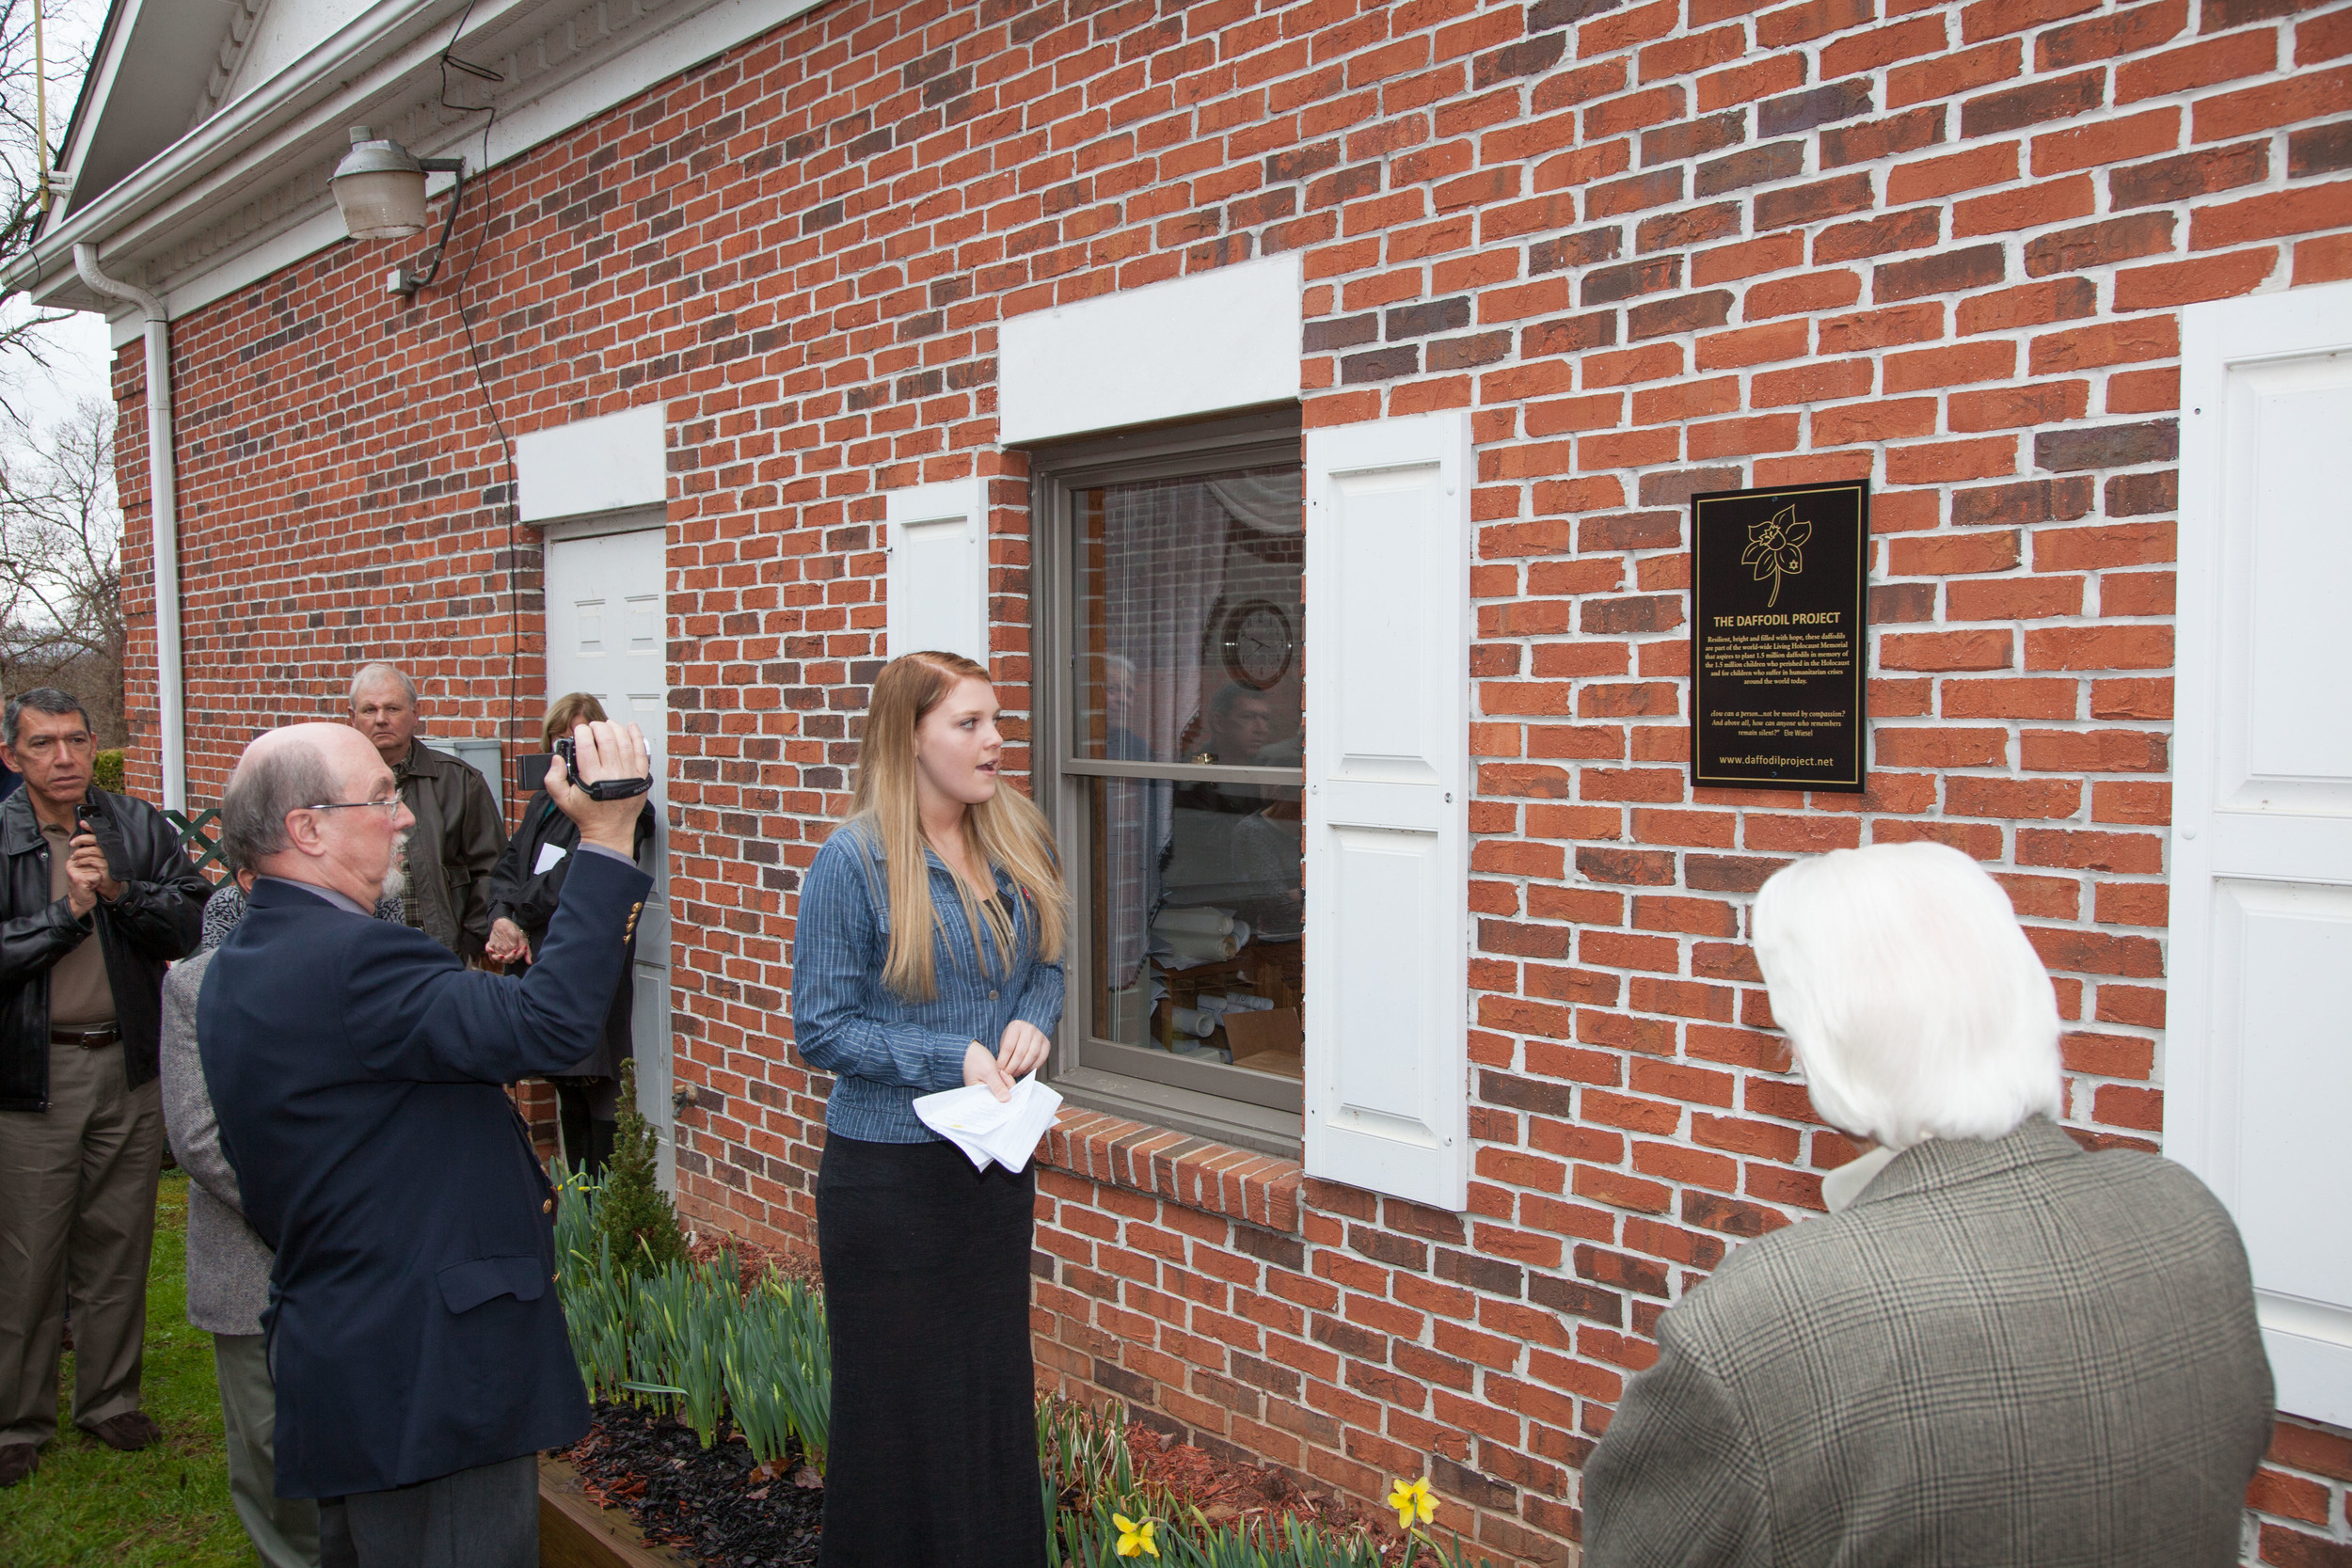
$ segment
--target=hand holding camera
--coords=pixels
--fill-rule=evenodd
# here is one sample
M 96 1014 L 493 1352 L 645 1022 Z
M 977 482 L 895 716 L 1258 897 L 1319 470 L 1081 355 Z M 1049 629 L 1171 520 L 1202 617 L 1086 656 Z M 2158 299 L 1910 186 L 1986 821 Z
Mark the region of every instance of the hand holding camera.
M 87 802 L 75 808 L 74 834 L 69 841 L 70 855 L 67 864 L 69 904 L 76 917 L 87 915 L 100 898 L 111 902 L 122 895 L 125 876 L 116 863 L 122 857 L 116 838 L 101 806 Z
M 650 755 L 640 727 L 596 721 L 577 725 L 572 736 L 556 742 L 557 761 L 548 768 L 545 784 L 550 800 L 579 827 L 583 841 L 628 857 L 633 854 L 635 823 L 644 806 L 639 798 L 650 790 Z

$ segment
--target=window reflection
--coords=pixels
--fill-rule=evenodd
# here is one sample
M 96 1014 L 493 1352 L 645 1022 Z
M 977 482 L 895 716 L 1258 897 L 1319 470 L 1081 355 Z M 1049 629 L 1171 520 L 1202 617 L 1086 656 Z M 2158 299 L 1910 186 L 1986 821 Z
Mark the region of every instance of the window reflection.
M 1078 492 L 1075 501 L 1073 760 L 1228 769 L 1281 769 L 1295 778 L 1302 766 L 1303 563 L 1300 472 L 1295 464 L 1224 474 L 1114 484 Z M 1100 1039 L 1295 1080 L 1300 1078 L 1301 790 L 1295 784 L 1195 774 L 1183 778 L 1091 778 L 1092 1034 Z
M 1077 494 L 1076 674 L 1073 728 L 1077 756 L 1119 761 L 1219 762 L 1234 766 L 1299 767 L 1300 657 L 1303 635 L 1299 470 L 1286 468 L 1097 487 Z M 1243 754 L 1243 736 L 1230 721 L 1212 735 L 1212 721 L 1230 715 L 1237 701 L 1248 710 L 1239 726 L 1258 725 L 1257 758 Z
M 1302 911 L 1301 792 L 1296 786 L 1260 786 L 1202 806 L 1194 793 L 1156 780 L 1094 779 L 1095 855 L 1093 864 L 1097 988 L 1093 1033 L 1100 1038 L 1294 1078 L 1299 1077 Z

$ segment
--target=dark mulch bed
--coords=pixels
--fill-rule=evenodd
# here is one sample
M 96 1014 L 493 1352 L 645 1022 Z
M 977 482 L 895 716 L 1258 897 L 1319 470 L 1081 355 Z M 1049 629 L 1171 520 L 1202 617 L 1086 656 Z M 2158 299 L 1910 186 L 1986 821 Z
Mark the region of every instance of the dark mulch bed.
M 823 1492 L 797 1485 L 788 1478 L 801 1469 L 797 1445 L 788 1457 L 784 1478 L 755 1479 L 751 1453 L 739 1437 L 725 1436 L 706 1451 L 691 1428 L 631 1405 L 597 1402 L 592 1432 L 562 1455 L 580 1474 L 586 1497 L 601 1505 L 624 1508 L 648 1540 L 684 1551 L 710 1568 L 803 1568 L 818 1561 Z
M 757 1478 L 747 1446 L 732 1435 L 704 1451 L 691 1429 L 630 1404 L 598 1402 L 592 1433 L 564 1455 L 581 1475 L 586 1495 L 601 1505 L 624 1508 L 649 1540 L 682 1550 L 710 1568 L 798 1568 L 817 1561 L 823 1491 L 796 1485 L 790 1477 L 803 1471 L 796 1445 L 780 1478 Z M 1234 1464 L 1136 1423 L 1127 1432 L 1139 1476 L 1168 1490 L 1180 1506 L 1196 1507 L 1214 1524 L 1261 1523 L 1274 1528 L 1285 1514 L 1343 1529 L 1364 1526 L 1392 1560 L 1406 1544 L 1389 1515 L 1358 1500 L 1310 1491 L 1276 1467 Z M 707 1230 L 688 1236 L 690 1255 L 707 1263 L 725 1246 L 734 1249 L 745 1291 L 771 1270 L 815 1287 L 819 1283 L 816 1257 L 799 1249 L 775 1249 Z

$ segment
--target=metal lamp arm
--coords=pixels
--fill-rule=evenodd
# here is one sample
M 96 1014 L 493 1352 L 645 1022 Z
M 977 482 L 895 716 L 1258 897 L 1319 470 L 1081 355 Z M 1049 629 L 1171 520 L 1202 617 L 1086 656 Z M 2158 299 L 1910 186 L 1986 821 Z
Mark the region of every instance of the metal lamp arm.
M 418 166 L 426 173 L 446 172 L 453 175 L 455 180 L 442 230 L 421 273 L 413 271 L 405 264 L 395 268 L 389 282 L 389 292 L 411 297 L 420 290 L 435 281 L 461 206 L 466 186 L 467 165 L 462 157 L 417 159 Z

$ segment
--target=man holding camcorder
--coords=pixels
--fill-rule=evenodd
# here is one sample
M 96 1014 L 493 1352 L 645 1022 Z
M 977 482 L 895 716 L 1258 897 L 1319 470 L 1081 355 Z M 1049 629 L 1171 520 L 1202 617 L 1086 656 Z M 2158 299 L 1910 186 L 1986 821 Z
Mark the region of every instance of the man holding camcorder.
M 8 699 L 0 725 L 0 752 L 24 784 L 0 806 L 0 1488 L 25 1479 L 56 1427 L 64 1315 L 70 1299 L 76 1351 L 75 1422 L 116 1449 L 146 1448 L 161 1432 L 138 1407 L 146 1290 L 163 1132 L 157 1080 L 161 986 L 167 964 L 195 949 L 209 885 L 189 862 L 170 823 L 147 803 L 92 787 L 95 747 L 87 712 L 69 693 L 42 688 Z

